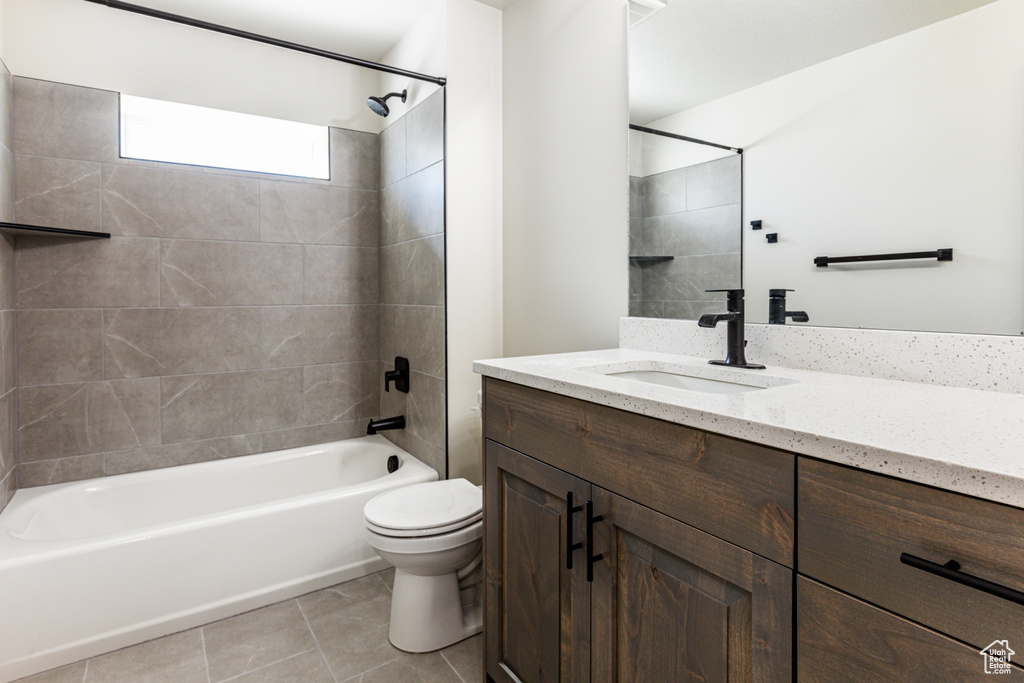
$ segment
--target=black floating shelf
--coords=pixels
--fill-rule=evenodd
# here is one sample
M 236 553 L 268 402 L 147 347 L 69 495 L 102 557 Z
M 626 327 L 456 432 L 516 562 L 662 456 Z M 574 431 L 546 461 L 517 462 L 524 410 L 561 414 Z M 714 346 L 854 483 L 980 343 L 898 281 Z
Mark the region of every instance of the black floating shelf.
M 657 263 L 674 260 L 674 256 L 629 256 L 629 262 L 638 264 Z
M 110 238 L 110 233 L 91 231 L 36 226 L 14 223 L 4 222 L 0 222 L 0 232 L 17 235 L 26 235 L 60 237 L 71 237 L 101 239 Z
M 824 256 L 815 258 L 814 262 L 817 267 L 826 267 L 830 264 L 896 260 L 921 259 L 936 259 L 940 261 L 953 261 L 953 249 L 940 249 L 935 251 L 899 253 L 838 257 L 830 257 Z

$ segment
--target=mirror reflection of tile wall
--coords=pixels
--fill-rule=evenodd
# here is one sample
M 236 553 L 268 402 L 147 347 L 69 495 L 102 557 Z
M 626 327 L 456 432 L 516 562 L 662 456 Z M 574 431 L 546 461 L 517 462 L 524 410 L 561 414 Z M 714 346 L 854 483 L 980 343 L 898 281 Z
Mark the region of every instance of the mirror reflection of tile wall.
M 736 288 L 741 286 L 741 260 L 742 182 L 741 157 L 737 155 L 726 158 L 643 177 L 630 176 L 630 256 L 673 256 L 672 260 L 639 262 L 631 258 L 629 270 L 630 278 L 629 315 L 641 317 L 695 319 L 704 313 L 725 311 L 725 295 L 706 293 L 706 289 Z

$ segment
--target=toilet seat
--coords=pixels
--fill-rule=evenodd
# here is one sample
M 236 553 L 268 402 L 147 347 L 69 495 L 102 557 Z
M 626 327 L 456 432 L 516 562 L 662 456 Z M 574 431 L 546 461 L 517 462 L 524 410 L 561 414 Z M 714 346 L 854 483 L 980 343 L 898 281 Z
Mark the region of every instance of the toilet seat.
M 463 479 L 454 479 L 412 485 L 381 494 L 369 501 L 364 508 L 364 517 L 369 530 L 381 536 L 404 538 L 431 536 L 453 532 L 478 523 L 482 518 L 482 496 L 480 488 Z
M 399 555 L 417 555 L 448 550 L 479 541 L 483 534 L 483 522 L 480 520 L 461 529 L 444 534 L 427 535 L 414 537 L 401 537 L 376 533 L 373 529 L 366 529 L 366 535 L 367 541 L 373 548 Z
M 380 535 L 400 538 L 411 538 L 438 535 L 460 530 L 466 527 L 482 520 L 482 511 L 472 517 L 458 522 L 438 527 L 433 527 L 414 529 L 396 529 L 379 526 L 366 519 L 366 528 Z

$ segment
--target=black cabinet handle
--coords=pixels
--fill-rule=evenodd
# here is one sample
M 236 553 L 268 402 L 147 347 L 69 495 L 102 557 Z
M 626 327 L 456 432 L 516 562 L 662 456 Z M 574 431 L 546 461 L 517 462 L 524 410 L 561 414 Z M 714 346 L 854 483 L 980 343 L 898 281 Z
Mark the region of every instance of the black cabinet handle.
M 1013 589 L 960 571 L 960 564 L 953 559 L 943 565 L 938 564 L 907 553 L 901 553 L 900 562 L 907 565 L 995 596 L 1024 606 L 1024 593 Z
M 593 554 L 593 526 L 595 523 L 604 520 L 603 516 L 593 514 L 593 505 L 592 501 L 586 501 L 586 527 L 587 559 L 587 582 L 593 582 L 593 568 L 595 563 L 603 558 L 603 554 Z
M 573 568 L 573 552 L 583 547 L 583 542 L 574 543 L 573 538 L 573 515 L 583 510 L 583 506 L 573 506 L 573 493 L 569 490 L 566 497 L 566 507 L 567 511 L 566 518 L 566 568 L 570 570 Z

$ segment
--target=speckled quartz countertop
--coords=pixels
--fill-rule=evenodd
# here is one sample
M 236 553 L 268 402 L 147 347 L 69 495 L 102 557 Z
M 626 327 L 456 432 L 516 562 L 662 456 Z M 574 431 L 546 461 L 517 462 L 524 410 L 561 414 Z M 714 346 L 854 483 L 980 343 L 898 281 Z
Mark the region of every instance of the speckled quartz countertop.
M 473 371 L 483 375 L 648 416 L 961 493 L 1024 508 L 1024 396 L 769 366 L 766 370 L 742 370 L 708 365 L 706 359 L 626 349 L 609 350 L 477 361 Z M 733 394 L 710 394 L 615 377 L 604 373 L 656 369 L 764 386 L 769 388 Z

